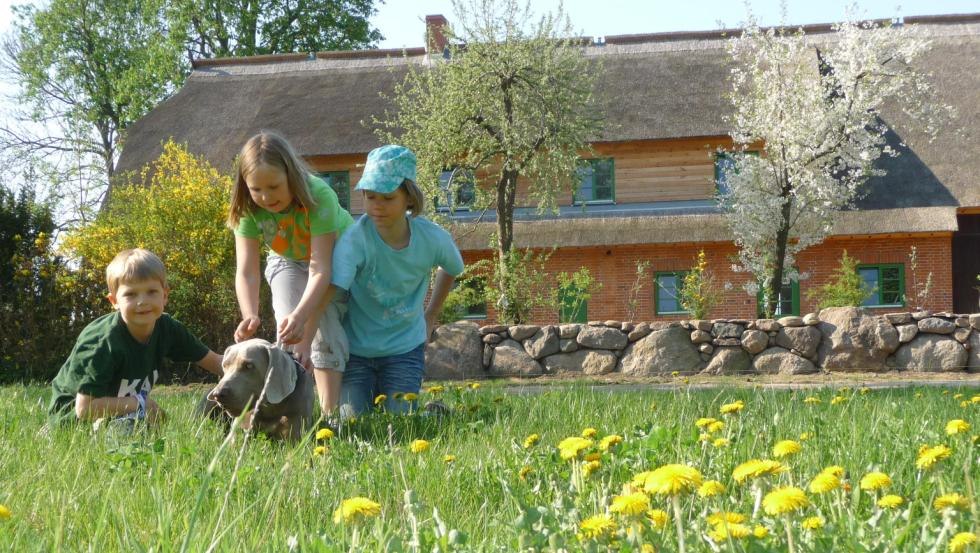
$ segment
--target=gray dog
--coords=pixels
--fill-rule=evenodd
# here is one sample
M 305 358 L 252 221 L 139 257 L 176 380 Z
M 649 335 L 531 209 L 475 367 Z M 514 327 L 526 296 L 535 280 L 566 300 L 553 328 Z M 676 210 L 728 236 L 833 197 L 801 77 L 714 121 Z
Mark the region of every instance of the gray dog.
M 205 404 L 201 406 L 205 412 L 215 416 L 218 407 L 232 417 L 238 417 L 248 407 L 254 406 L 265 388 L 264 398 L 252 418 L 252 427 L 274 438 L 297 440 L 312 426 L 313 396 L 312 379 L 302 367 L 284 350 L 262 339 L 251 339 L 228 347 L 225 351 L 222 363 L 223 376 L 215 387 L 208 393 Z

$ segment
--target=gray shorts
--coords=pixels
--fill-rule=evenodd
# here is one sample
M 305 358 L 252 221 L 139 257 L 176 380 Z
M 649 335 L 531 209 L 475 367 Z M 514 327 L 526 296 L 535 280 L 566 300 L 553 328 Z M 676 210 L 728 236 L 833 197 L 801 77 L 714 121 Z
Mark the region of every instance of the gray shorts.
M 337 294 L 320 318 L 319 329 L 312 342 L 311 349 L 311 361 L 316 369 L 329 369 L 344 372 L 349 356 L 349 343 L 341 321 L 347 310 L 347 292 L 339 289 Z M 266 263 L 265 278 L 270 285 L 277 328 L 282 319 L 292 312 L 301 300 L 306 287 L 309 273 L 309 262 L 290 260 L 269 252 Z

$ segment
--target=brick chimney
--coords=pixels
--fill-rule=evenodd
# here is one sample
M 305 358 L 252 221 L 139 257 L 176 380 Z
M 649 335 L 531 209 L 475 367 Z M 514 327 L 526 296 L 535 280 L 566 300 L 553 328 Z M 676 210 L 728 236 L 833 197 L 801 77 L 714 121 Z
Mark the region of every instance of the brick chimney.
M 447 45 L 447 40 L 445 34 L 445 29 L 448 25 L 448 21 L 442 14 L 437 15 L 427 15 L 425 19 L 426 27 L 426 36 L 425 43 L 427 53 L 439 55 L 443 55 Z

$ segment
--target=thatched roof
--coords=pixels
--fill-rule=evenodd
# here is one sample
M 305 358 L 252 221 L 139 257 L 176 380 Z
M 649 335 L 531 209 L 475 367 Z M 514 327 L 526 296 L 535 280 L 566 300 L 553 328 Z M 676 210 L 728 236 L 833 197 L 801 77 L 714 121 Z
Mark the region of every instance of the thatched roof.
M 304 55 L 274 56 L 199 62 L 182 89 L 129 128 L 119 166 L 120 171 L 136 169 L 160 155 L 162 142 L 171 137 L 226 171 L 242 143 L 259 129 L 275 129 L 286 135 L 303 156 L 363 154 L 379 144 L 370 126 L 371 117 L 382 116 L 387 105 L 379 93 L 388 93 L 404 76 L 407 65 L 428 63 L 423 49 L 324 53 L 311 58 Z M 931 145 L 911 128 L 898 109 L 885 111 L 886 122 L 894 129 L 893 144 L 905 143 L 900 157 L 881 162 L 888 176 L 871 180 L 868 194 L 858 205 L 866 215 L 842 217 L 838 232 L 845 234 L 946 231 L 955 229 L 955 208 L 962 206 L 980 206 L 980 136 L 980 13 L 975 15 L 907 18 L 905 22 L 920 25 L 933 41 L 922 65 L 933 73 L 937 100 L 956 106 L 958 113 L 953 130 L 946 131 Z M 724 32 L 705 32 L 607 37 L 605 45 L 587 48 L 588 54 L 601 59 L 604 71 L 598 96 L 604 100 L 607 129 L 597 141 L 623 141 L 718 136 L 727 134 L 728 59 L 724 49 Z M 709 241 L 715 235 L 706 221 L 719 217 L 709 207 L 704 215 L 639 217 L 632 228 L 644 228 L 642 241 L 671 242 L 671 225 L 691 225 L 692 234 Z M 614 230 L 628 218 L 603 216 L 599 218 L 521 224 L 528 227 L 603 226 L 608 219 L 611 231 L 592 232 L 591 243 L 627 243 L 635 237 Z M 924 207 L 944 208 L 930 216 L 925 218 L 914 213 Z M 807 26 L 809 34 L 829 31 L 828 26 Z M 892 220 L 907 226 L 891 231 Z M 554 235 L 565 242 L 567 234 Z

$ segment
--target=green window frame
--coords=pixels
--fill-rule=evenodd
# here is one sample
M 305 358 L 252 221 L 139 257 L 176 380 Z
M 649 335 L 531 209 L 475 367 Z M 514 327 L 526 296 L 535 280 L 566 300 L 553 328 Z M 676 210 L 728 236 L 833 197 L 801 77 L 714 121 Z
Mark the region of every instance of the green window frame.
M 578 301 L 578 292 L 576 289 L 564 288 L 560 288 L 558 292 L 559 294 L 559 323 L 586 323 L 588 320 L 588 300 L 584 300 Z
M 350 171 L 330 171 L 318 172 L 317 176 L 326 182 L 334 191 L 337 194 L 340 205 L 346 210 L 350 210 Z
M 777 316 L 800 315 L 800 290 L 799 281 L 792 281 L 788 284 L 782 286 L 776 306 L 776 311 L 772 316 Z M 762 290 L 760 289 L 757 295 L 757 312 L 761 318 L 763 309 Z
M 866 307 L 905 307 L 905 285 L 904 264 L 894 264 L 858 265 L 857 270 L 865 285 L 866 289 L 871 290 L 871 295 L 862 305 Z
M 615 203 L 615 169 L 614 158 L 595 158 L 582 160 L 579 170 L 579 182 L 574 194 L 573 201 L 574 205 Z
M 683 285 L 683 281 L 686 271 L 667 271 L 663 272 L 656 272 L 654 280 L 654 291 L 655 315 L 687 314 L 688 312 L 681 307 L 680 302 L 680 291 Z
M 439 178 L 439 193 L 435 200 L 436 209 L 440 211 L 467 211 L 471 209 L 476 200 L 475 179 L 471 171 L 457 167 L 456 168 L 446 169 L 441 172 Z

